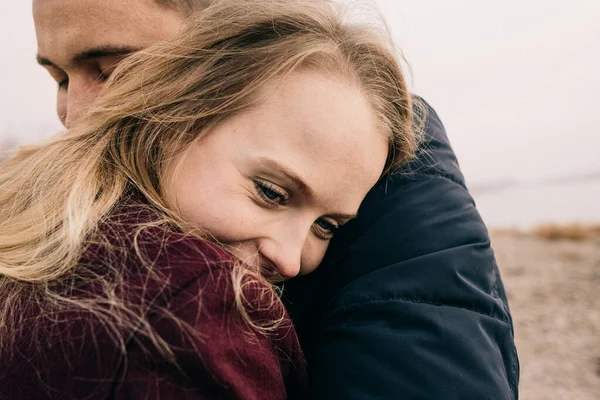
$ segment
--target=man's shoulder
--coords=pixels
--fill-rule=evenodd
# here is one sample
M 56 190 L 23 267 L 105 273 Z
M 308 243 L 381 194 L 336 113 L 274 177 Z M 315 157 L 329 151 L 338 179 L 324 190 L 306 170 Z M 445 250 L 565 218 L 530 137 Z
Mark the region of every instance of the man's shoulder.
M 434 110 L 428 107 L 423 149 L 416 160 L 376 186 L 366 198 L 356 219 L 350 222 L 332 243 L 322 266 L 311 275 L 286 285 L 286 298 L 306 353 L 316 393 L 319 398 L 366 398 L 376 387 L 387 387 L 384 398 L 396 398 L 400 392 L 411 398 L 515 398 L 518 378 L 518 363 L 515 354 L 510 313 L 487 230 L 468 191 L 443 126 Z M 342 368 L 332 369 L 332 359 Z
M 352 292 L 356 285 L 355 281 L 360 280 L 358 292 L 367 294 L 367 282 L 388 276 L 391 282 L 401 281 L 403 286 L 389 291 L 418 295 L 433 301 L 432 296 L 448 300 L 450 295 L 452 276 L 473 277 L 478 287 L 484 284 L 487 293 L 492 293 L 498 277 L 496 265 L 487 230 L 466 187 L 463 176 L 443 126 L 436 112 L 422 100 L 418 99 L 425 109 L 425 135 L 419 156 L 411 164 L 396 171 L 373 188 L 362 204 L 357 218 L 346 225 L 342 231 L 332 242 L 322 265 L 313 275 L 299 280 L 298 286 L 315 285 L 319 282 L 327 281 L 327 291 L 322 294 L 332 302 L 342 293 Z M 411 286 L 414 281 L 426 282 L 420 292 Z M 386 292 L 387 285 L 377 285 L 375 289 L 381 293 Z M 296 287 L 296 281 L 287 286 Z M 462 286 L 459 295 L 464 296 Z
M 452 181 L 461 186 L 466 187 L 465 180 L 447 134 L 444 126 L 438 114 L 430 104 L 423 99 L 417 96 L 413 96 L 415 107 L 415 128 L 422 133 L 422 137 L 420 145 L 415 158 L 406 166 L 398 168 L 389 179 L 403 179 L 410 180 L 421 179 L 429 177 L 443 177 Z

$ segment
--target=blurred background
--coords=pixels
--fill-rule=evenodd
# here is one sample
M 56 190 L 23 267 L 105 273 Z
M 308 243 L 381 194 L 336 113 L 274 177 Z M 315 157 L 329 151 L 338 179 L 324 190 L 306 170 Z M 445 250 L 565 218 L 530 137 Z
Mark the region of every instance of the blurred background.
M 600 86 L 600 0 L 539 0 L 494 2 L 471 0 L 377 0 L 377 4 L 390 27 L 397 43 L 411 66 L 413 91 L 425 98 L 436 109 L 445 125 L 471 190 L 487 224 L 496 227 L 529 227 L 546 222 L 600 221 L 600 154 L 600 114 L 597 110 Z M 0 143 L 4 146 L 35 141 L 58 132 L 61 127 L 54 110 L 55 84 L 45 71 L 35 64 L 36 43 L 29 0 L 2 0 L 0 16 L 0 45 L 3 53 L 0 68 Z
M 469 0 L 377 0 L 377 4 L 411 68 L 411 87 L 435 108 L 444 123 L 480 212 L 492 232 L 493 244 L 510 298 L 522 366 L 521 397 L 525 399 L 541 398 L 600 399 L 600 240 L 600 111 L 600 0 L 507 0 L 500 2 Z M 62 130 L 54 111 L 56 84 L 35 61 L 36 44 L 29 0 L 3 0 L 0 9 L 0 147 L 8 148 L 46 138 Z

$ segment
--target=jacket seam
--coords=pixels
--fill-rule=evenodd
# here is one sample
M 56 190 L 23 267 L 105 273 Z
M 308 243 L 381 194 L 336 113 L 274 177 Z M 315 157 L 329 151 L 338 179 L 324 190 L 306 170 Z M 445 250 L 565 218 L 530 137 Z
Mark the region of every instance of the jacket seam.
M 492 287 L 491 293 L 494 297 L 499 298 L 498 291 L 498 285 L 499 279 L 498 269 L 494 262 L 494 266 L 495 268 L 493 269 L 494 279 L 494 283 Z
M 429 178 L 443 178 L 448 180 L 459 185 L 467 190 L 465 183 L 461 180 L 454 176 L 453 174 L 441 172 L 396 172 L 391 175 L 390 179 L 398 178 L 406 180 L 413 180 Z
M 517 356 L 516 353 L 516 348 L 512 344 L 510 354 L 513 357 L 510 357 L 510 372 L 507 368 L 507 375 L 509 371 L 511 376 L 507 376 L 508 383 L 508 387 L 510 391 L 511 397 L 509 398 L 516 400 L 518 397 L 518 386 L 516 383 L 516 366 L 515 361 Z M 506 336 L 510 334 L 510 330 L 509 332 L 503 332 L 502 337 L 502 341 L 505 341 Z M 514 341 L 511 342 L 514 343 Z
M 511 351 L 512 355 L 512 360 L 511 364 L 512 370 L 510 381 L 510 387 L 514 400 L 518 399 L 518 385 L 519 365 L 518 356 L 516 348 L 514 344 L 514 336 L 512 342 L 513 343 Z
M 448 307 L 468 311 L 500 321 L 510 326 L 510 320 L 494 315 L 485 313 L 475 309 L 466 307 L 419 299 L 402 297 L 403 296 L 392 296 L 384 299 L 372 299 L 354 302 L 350 304 L 337 307 L 329 313 L 324 316 L 323 320 L 329 319 L 336 313 L 356 307 L 372 304 L 391 302 L 405 302 L 417 304 L 423 304 L 440 307 Z

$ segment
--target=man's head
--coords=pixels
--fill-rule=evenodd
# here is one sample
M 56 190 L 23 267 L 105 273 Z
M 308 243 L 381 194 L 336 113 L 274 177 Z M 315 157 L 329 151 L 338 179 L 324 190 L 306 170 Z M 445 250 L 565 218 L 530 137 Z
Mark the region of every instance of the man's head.
M 180 30 L 188 13 L 208 6 L 209 0 L 33 0 L 33 12 L 38 44 L 38 62 L 45 67 L 58 84 L 57 103 L 57 113 L 63 124 L 67 127 L 82 114 L 94 99 L 117 62 L 130 53 L 172 36 Z

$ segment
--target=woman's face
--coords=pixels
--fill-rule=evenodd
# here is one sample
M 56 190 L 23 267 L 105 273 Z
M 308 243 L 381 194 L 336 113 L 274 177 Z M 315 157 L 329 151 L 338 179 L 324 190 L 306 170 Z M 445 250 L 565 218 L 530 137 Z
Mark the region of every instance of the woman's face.
M 296 71 L 280 82 L 266 86 L 260 104 L 227 120 L 205 135 L 184 155 L 171 161 L 167 169 L 165 191 L 169 201 L 185 219 L 205 230 L 220 242 L 227 245 L 241 260 L 257 263 L 274 274 L 275 279 L 288 278 L 313 271 L 322 260 L 330 240 L 337 229 L 355 216 L 364 197 L 377 181 L 383 170 L 388 150 L 388 141 L 378 129 L 373 110 L 357 87 L 312 71 Z

